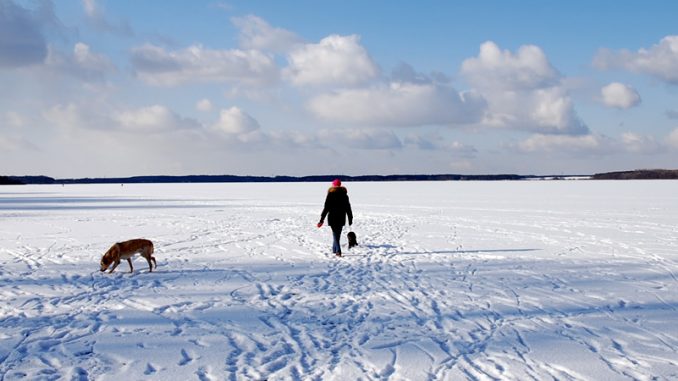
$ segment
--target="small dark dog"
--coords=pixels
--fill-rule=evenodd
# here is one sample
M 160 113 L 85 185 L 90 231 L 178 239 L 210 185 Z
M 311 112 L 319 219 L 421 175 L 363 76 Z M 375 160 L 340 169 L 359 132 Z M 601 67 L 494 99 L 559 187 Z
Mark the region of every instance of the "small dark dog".
M 347 233 L 347 235 L 348 245 L 349 249 L 353 247 L 358 245 L 356 235 L 354 232 L 351 231 Z

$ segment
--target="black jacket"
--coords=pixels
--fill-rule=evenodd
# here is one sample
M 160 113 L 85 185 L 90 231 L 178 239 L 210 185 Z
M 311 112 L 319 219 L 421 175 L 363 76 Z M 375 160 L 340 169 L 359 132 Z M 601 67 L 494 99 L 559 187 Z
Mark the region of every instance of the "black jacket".
M 352 226 L 353 218 L 351 207 L 347 193 L 346 187 L 339 186 L 341 187 L 331 187 L 328 191 L 325 202 L 320 221 L 322 222 L 329 213 L 328 222 L 329 226 L 344 226 L 346 222 L 346 216 L 348 216 L 348 224 Z

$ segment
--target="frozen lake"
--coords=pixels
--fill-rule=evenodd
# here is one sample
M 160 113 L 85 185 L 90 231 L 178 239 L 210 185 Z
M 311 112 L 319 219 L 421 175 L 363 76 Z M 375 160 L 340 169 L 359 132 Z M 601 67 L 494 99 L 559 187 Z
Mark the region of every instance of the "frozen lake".
M 340 258 L 332 257 L 330 228 L 316 228 L 328 184 L 166 184 L 11 186 L 0 187 L 0 374 L 3 380 L 97 379 L 227 380 L 497 380 L 654 380 L 678 380 L 678 181 L 528 181 L 520 182 L 444 182 L 346 183 L 355 216 L 354 230 L 361 245 Z M 114 242 L 140 237 L 155 242 L 158 270 L 148 274 L 147 262 L 137 256 L 133 275 L 124 260 L 113 275 L 98 272 L 99 258 Z

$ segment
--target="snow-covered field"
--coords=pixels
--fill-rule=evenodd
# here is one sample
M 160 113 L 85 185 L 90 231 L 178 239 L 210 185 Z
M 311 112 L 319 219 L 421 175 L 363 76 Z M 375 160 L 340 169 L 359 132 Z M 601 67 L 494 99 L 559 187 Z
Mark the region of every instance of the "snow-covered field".
M 678 181 L 528 181 L 512 182 L 348 183 L 359 246 L 342 258 L 332 257 L 330 228 L 316 228 L 328 184 L 193 184 L 14 186 L 0 187 L 0 373 L 2 380 L 139 380 L 288 380 L 678 380 Z M 137 256 L 133 275 L 124 260 L 113 275 L 98 272 L 99 258 L 114 242 L 141 236 L 155 241 L 158 270 L 149 274 L 146 261 Z

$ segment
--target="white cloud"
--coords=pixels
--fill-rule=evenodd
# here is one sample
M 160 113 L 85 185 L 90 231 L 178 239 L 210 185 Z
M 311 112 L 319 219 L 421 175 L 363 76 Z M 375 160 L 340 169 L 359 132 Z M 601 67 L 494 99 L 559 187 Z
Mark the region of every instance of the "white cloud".
M 219 120 L 213 125 L 213 129 L 222 133 L 229 135 L 246 134 L 258 130 L 260 127 L 258 121 L 237 107 L 232 107 L 228 109 L 221 110 Z
M 630 132 L 626 132 L 622 134 L 621 141 L 623 148 L 626 152 L 646 154 L 654 154 L 662 152 L 665 150 L 665 146 L 655 140 L 655 138 L 651 136 L 646 136 Z
M 97 67 L 110 65 L 110 61 L 103 56 L 92 53 L 89 46 L 81 42 L 75 44 L 73 54 L 76 62 L 82 67 L 88 69 L 92 69 Z
M 90 17 L 94 17 L 97 15 L 98 11 L 97 6 L 95 0 L 82 0 L 83 4 L 83 7 L 87 16 Z
M 337 143 L 347 148 L 362 149 L 398 149 L 402 148 L 402 143 L 398 137 L 391 131 L 380 129 L 334 129 L 330 130 L 322 130 L 318 132 L 318 137 L 328 148 L 336 148 Z
M 449 163 L 449 168 L 455 171 L 470 171 L 475 168 L 474 167 L 473 163 L 471 161 L 467 160 L 456 160 Z
M 622 109 L 628 109 L 638 105 L 641 101 L 640 95 L 638 93 L 635 89 L 627 85 L 618 82 L 614 82 L 604 86 L 601 90 L 602 102 L 609 107 L 612 107 Z
M 485 104 L 483 100 L 474 93 L 459 93 L 451 87 L 432 84 L 421 84 L 398 82 L 394 82 L 389 85 L 381 85 L 363 89 L 349 89 L 321 95 L 310 100 L 308 106 L 312 113 L 323 119 L 335 122 L 379 126 L 408 126 L 460 124 L 475 122 L 479 120 L 484 110 Z
M 29 141 L 24 138 L 20 136 L 14 136 L 0 135 L 0 150 L 8 152 L 9 151 L 24 151 L 29 150 L 34 151 L 37 147 Z
M 110 125 L 110 120 L 102 120 L 101 118 L 97 118 L 98 113 L 90 113 L 74 103 L 70 103 L 66 105 L 56 105 L 42 112 L 43 117 L 52 125 L 59 128 L 69 130 L 79 128 L 97 128 Z
M 239 38 L 241 46 L 246 49 L 265 50 L 280 53 L 288 52 L 294 46 L 301 43 L 302 39 L 294 33 L 285 29 L 272 27 L 265 20 L 253 15 L 232 18 L 232 23 L 240 30 L 240 34 Z
M 231 82 L 250 85 L 263 85 L 275 82 L 279 77 L 278 69 L 272 57 L 259 51 L 253 50 L 215 50 L 207 49 L 199 45 L 194 45 L 182 50 L 174 51 L 167 51 L 161 47 L 147 44 L 132 50 L 132 62 L 136 73 L 141 79 L 150 84 L 165 86 L 172 86 L 192 82 Z
M 235 149 L 249 149 L 256 147 L 266 150 L 274 148 L 286 150 L 307 149 L 336 149 L 363 150 L 397 150 L 403 147 L 401 140 L 391 131 L 381 129 L 347 128 L 324 129 L 313 131 L 289 130 L 276 130 L 268 131 L 258 128 L 258 124 L 253 129 L 245 130 L 241 128 L 235 131 L 221 131 L 222 141 L 229 144 Z M 213 130 L 218 132 L 219 126 L 214 126 Z M 238 123 L 228 122 L 229 126 Z
M 196 104 L 196 109 L 200 111 L 207 112 L 212 110 L 212 102 L 208 99 L 200 99 Z
M 498 89 L 513 90 L 536 89 L 558 85 L 560 75 L 555 68 L 551 65 L 546 56 L 539 47 L 532 45 L 521 46 L 516 55 L 507 50 L 502 50 L 493 42 L 489 41 L 481 44 L 478 56 L 464 61 L 461 70 L 463 75 L 475 86 L 482 89 Z
M 299 46 L 291 51 L 288 56 L 289 65 L 284 72 L 285 78 L 297 86 L 333 85 L 350 86 L 362 84 L 376 77 L 379 73 L 379 68 L 369 55 L 366 49 L 361 45 L 359 36 L 355 35 L 346 36 L 332 35 L 323 39 L 317 44 L 307 44 Z
M 667 141 L 670 146 L 676 149 L 678 149 L 678 127 L 671 132 L 667 138 Z
M 134 34 L 129 24 L 125 21 L 113 22 L 108 19 L 99 5 L 98 5 L 96 0 L 82 0 L 83 6 L 88 22 L 98 30 L 123 36 L 131 36 Z
M 36 147 L 32 144 L 24 137 L 25 131 L 28 121 L 26 117 L 14 111 L 8 111 L 0 114 L 0 135 L 0 150 L 7 151 L 19 151 L 23 149 L 33 149 Z
M 476 156 L 478 152 L 475 147 L 456 141 L 449 142 L 439 135 L 424 136 L 418 135 L 410 135 L 404 139 L 404 143 L 415 147 L 421 150 L 427 150 L 434 151 L 432 150 L 443 151 L 455 157 L 472 158 Z
M 56 105 L 44 111 L 43 116 L 49 123 L 56 127 L 67 130 L 80 129 L 115 131 L 124 131 L 142 134 L 151 133 L 169 132 L 181 129 L 199 128 L 200 124 L 192 119 L 182 117 L 164 106 L 156 105 L 134 109 L 127 109 L 118 111 L 70 103 L 66 105 Z
M 625 153 L 651 155 L 662 153 L 666 150 L 666 144 L 658 142 L 654 137 L 647 135 L 642 135 L 631 132 L 624 132 L 619 139 L 614 138 L 603 135 L 597 135 L 591 134 L 574 136 L 566 135 L 554 135 L 536 134 L 517 144 L 508 145 L 509 148 L 522 153 L 543 153 L 562 154 L 576 156 L 584 155 L 595 156 Z
M 433 72 L 429 75 L 423 74 L 425 73 L 416 72 L 412 66 L 406 63 L 399 63 L 391 74 L 392 82 L 403 82 L 419 84 L 430 84 L 434 83 L 443 84 L 447 84 L 451 83 L 451 79 L 446 74 L 439 72 Z
M 642 48 L 635 52 L 627 50 L 622 50 L 617 52 L 607 49 L 602 49 L 597 53 L 593 63 L 596 67 L 603 70 L 608 69 L 623 69 L 639 73 L 647 74 L 666 82 L 674 84 L 678 84 L 678 35 L 670 35 L 661 39 L 659 43 L 649 48 Z
M 16 112 L 12 111 L 8 111 L 4 113 L 4 117 L 0 119 L 0 126 L 8 126 L 13 128 L 17 128 L 22 127 L 26 124 L 25 118 L 20 114 Z
M 189 118 L 184 118 L 178 115 L 164 106 L 157 105 L 150 106 L 132 110 L 128 110 L 121 112 L 114 116 L 114 120 L 124 129 L 136 132 L 163 132 L 188 128 L 197 128 L 201 125 L 196 121 Z
M 565 94 L 561 88 L 548 88 L 537 90 L 533 93 L 534 107 L 531 114 L 531 118 L 537 125 L 539 129 L 544 132 L 557 133 L 582 133 L 588 131 L 575 114 L 571 98 Z
M 590 134 L 574 136 L 566 135 L 552 135 L 536 134 L 517 144 L 509 147 L 521 152 L 526 153 L 544 152 L 555 153 L 586 154 L 600 154 L 613 151 L 613 143 L 610 138 Z
M 465 60 L 462 65 L 461 74 L 487 100 L 488 110 L 481 126 L 521 129 L 550 134 L 587 134 L 589 129 L 576 114 L 573 103 L 558 71 L 551 65 L 546 56 L 539 47 L 531 45 L 520 47 L 516 54 L 506 50 L 501 50 L 494 42 L 486 42 L 481 45 L 478 56 Z
M 215 2 L 211 4 L 212 7 L 218 9 L 223 10 L 221 11 L 229 12 L 233 10 L 233 6 L 230 4 L 225 2 L 219 1 L 221 2 Z
M 17 5 L 12 1 L 2 1 L 0 4 L 0 68 L 11 68 L 43 63 L 47 55 L 47 43 L 42 32 L 42 21 L 39 16 L 40 10 L 33 11 Z
M 74 46 L 72 54 L 64 54 L 50 47 L 46 63 L 47 67 L 86 81 L 101 80 L 108 74 L 117 70 L 115 66 L 108 57 L 92 52 L 89 46 L 81 42 L 77 42 Z
M 316 148 L 324 146 L 320 141 L 317 134 L 304 132 L 302 131 L 286 130 L 284 131 L 271 131 L 266 133 L 267 140 L 271 143 L 286 148 L 298 148 L 302 147 L 311 148 Z

